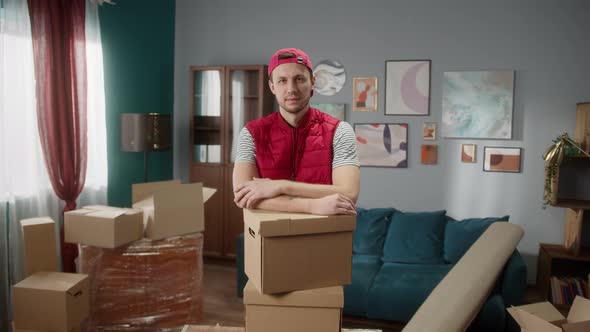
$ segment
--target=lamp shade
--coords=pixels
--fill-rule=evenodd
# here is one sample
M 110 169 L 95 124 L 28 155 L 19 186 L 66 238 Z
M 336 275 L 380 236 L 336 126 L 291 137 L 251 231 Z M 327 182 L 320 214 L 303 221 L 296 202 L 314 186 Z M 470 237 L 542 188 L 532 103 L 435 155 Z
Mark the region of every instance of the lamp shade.
M 170 114 L 158 113 L 147 113 L 147 124 L 146 141 L 147 149 L 153 151 L 160 151 L 169 149 L 171 145 L 170 133 L 170 129 L 171 119 Z
M 120 145 L 121 151 L 130 152 L 142 152 L 146 150 L 146 130 L 148 117 L 147 114 L 137 113 L 121 113 L 120 129 L 120 139 L 121 137 Z

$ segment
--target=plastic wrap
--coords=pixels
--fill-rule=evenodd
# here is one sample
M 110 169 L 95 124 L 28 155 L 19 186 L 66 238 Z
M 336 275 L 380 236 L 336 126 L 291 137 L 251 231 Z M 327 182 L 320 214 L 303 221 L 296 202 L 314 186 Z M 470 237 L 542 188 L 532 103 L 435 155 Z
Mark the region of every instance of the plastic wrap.
M 242 327 L 232 327 L 210 326 L 197 326 L 194 325 L 190 326 L 185 326 L 182 330 L 181 332 L 245 332 L 245 329 Z
M 105 331 L 140 331 L 149 332 L 178 331 L 186 324 L 194 324 L 202 320 L 203 313 L 202 300 L 202 287 L 203 261 L 202 257 L 203 239 L 202 233 L 159 240 L 142 239 L 114 249 L 106 249 L 84 245 L 80 245 L 80 266 L 81 272 L 89 275 L 90 289 L 90 312 L 86 330 L 94 332 Z

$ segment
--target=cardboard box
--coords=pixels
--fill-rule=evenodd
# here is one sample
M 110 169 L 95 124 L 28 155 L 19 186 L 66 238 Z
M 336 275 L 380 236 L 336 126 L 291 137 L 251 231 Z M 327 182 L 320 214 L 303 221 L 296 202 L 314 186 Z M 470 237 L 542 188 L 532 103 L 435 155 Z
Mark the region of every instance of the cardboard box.
M 14 322 L 11 322 L 11 324 L 12 332 L 50 332 L 52 331 L 42 330 L 37 330 L 23 329 L 19 329 L 15 327 Z M 75 328 L 70 331 L 71 332 L 77 332 L 81 331 L 81 328 Z
M 270 295 L 260 294 L 250 280 L 244 289 L 245 318 L 246 332 L 274 332 L 278 331 L 285 332 L 340 332 L 341 325 L 342 309 L 344 303 L 343 286 L 338 286 L 306 290 L 280 294 Z
M 263 294 L 270 294 L 300 290 L 351 284 L 352 254 L 352 234 L 355 228 L 356 216 L 350 215 L 321 216 L 315 215 L 273 212 L 269 211 L 244 209 L 245 233 L 245 272 L 256 288 Z
M 49 217 L 25 219 L 20 220 L 23 248 L 23 258 L 24 276 L 27 277 L 36 272 L 45 271 L 57 271 L 58 267 L 58 263 L 55 232 L 55 222 Z
M 585 332 L 590 331 L 590 300 L 584 298 L 579 296 L 576 296 L 568 314 L 567 319 L 549 302 L 544 302 L 508 308 L 507 310 L 520 326 L 522 332 Z
M 124 244 L 143 238 L 143 212 L 139 209 L 129 209 L 95 205 L 93 206 L 87 206 L 81 209 L 66 212 L 64 215 L 65 225 L 65 242 L 91 245 L 103 248 L 115 248 Z
M 13 320 L 16 328 L 23 329 L 62 332 L 67 332 L 80 327 L 81 322 L 87 318 L 89 310 L 89 288 L 87 275 L 81 274 L 53 272 L 38 272 L 23 280 L 12 287 Z
M 217 189 L 203 187 L 201 183 L 182 184 L 177 180 L 170 181 L 154 182 L 137 184 L 132 185 L 132 197 L 133 207 L 142 209 L 144 213 L 145 236 L 150 239 L 155 240 L 198 232 L 203 232 L 205 227 L 204 216 L 204 208 L 203 204 L 215 193 Z

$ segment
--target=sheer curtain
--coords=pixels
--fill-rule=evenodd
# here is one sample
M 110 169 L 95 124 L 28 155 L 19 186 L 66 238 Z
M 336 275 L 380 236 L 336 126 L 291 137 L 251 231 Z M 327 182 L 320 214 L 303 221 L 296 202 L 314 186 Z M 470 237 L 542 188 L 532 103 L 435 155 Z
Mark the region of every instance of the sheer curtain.
M 22 247 L 19 220 L 32 217 L 49 216 L 57 222 L 61 222 L 60 215 L 63 205 L 54 193 L 49 180 L 41 151 L 37 123 L 34 68 L 30 23 L 27 0 L 3 0 L 4 6 L 0 20 L 0 329 L 6 331 L 10 315 L 4 311 L 10 305 L 10 286 L 22 279 Z M 88 84 L 88 164 L 86 185 L 78 201 L 79 206 L 90 204 L 106 204 L 107 181 L 106 138 L 102 51 L 100 43 L 100 33 L 96 3 L 87 1 L 86 23 Z M 58 237 L 55 244 L 59 246 Z

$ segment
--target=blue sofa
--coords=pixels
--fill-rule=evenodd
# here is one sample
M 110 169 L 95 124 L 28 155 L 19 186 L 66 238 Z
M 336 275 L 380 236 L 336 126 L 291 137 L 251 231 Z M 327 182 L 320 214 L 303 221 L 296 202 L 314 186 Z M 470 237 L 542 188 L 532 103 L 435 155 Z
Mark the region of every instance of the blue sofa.
M 352 284 L 344 286 L 344 314 L 369 318 L 399 322 L 407 322 L 430 293 L 476 240 L 492 222 L 508 222 L 508 216 L 497 218 L 475 218 L 458 221 L 447 216 L 445 211 L 409 213 L 390 208 L 359 209 L 357 217 L 357 225 L 353 237 Z M 522 304 L 526 288 L 526 267 L 519 251 L 514 251 L 496 285 L 470 329 L 474 331 L 519 331 L 519 327 L 506 312 L 505 307 Z M 243 234 L 238 239 L 237 267 L 238 271 L 237 282 L 238 296 L 242 296 L 241 292 L 247 280 L 243 268 Z

